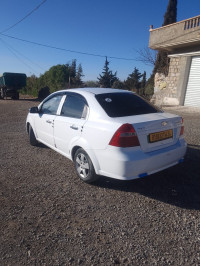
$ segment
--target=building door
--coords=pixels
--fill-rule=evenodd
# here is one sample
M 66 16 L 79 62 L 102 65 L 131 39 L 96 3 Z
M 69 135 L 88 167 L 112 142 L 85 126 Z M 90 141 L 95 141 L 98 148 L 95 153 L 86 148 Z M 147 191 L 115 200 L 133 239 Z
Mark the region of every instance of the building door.
M 187 106 L 189 106 L 200 107 L 200 56 L 197 56 L 192 58 L 191 66 L 189 76 L 186 93 L 184 105 Z

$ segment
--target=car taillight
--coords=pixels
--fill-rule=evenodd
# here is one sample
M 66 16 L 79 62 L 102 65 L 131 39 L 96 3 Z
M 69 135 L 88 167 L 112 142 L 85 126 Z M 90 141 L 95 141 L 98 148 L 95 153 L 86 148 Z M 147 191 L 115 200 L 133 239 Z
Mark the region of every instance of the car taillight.
M 123 124 L 115 133 L 112 138 L 109 144 L 109 145 L 119 147 L 129 147 L 140 146 L 140 144 L 136 133 L 135 130 L 131 124 Z
M 182 123 L 180 134 L 180 136 L 184 134 L 184 121 L 182 117 L 181 125 Z

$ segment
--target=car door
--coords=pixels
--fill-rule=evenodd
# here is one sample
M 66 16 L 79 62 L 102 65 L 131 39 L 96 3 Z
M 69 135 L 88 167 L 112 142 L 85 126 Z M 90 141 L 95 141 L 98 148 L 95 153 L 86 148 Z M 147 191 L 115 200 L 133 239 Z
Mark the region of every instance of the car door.
M 53 147 L 55 146 L 54 141 L 53 130 L 54 132 L 54 122 L 57 112 L 58 107 L 63 96 L 64 95 L 55 95 L 50 98 L 47 99 L 42 105 L 39 110 L 39 113 L 35 119 L 35 128 L 38 139 L 45 144 Z
M 84 125 L 86 121 L 88 106 L 86 101 L 84 97 L 76 93 L 67 93 L 65 100 L 61 109 L 60 114 L 61 115 L 57 116 L 54 122 L 54 139 L 56 148 L 67 157 L 70 157 L 70 150 L 74 143 L 80 138 L 82 131 Z

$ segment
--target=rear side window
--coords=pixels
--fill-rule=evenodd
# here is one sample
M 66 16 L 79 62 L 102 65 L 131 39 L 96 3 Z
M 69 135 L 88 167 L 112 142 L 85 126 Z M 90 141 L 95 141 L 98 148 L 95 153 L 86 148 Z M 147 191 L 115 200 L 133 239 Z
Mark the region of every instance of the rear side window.
M 64 103 L 61 111 L 61 115 L 63 116 L 75 118 L 84 118 L 86 117 L 86 113 L 87 107 L 86 102 L 83 97 L 82 97 L 78 95 L 67 95 L 67 96 Z
M 104 109 L 108 116 L 113 117 L 122 117 L 136 115 L 153 113 L 160 112 L 157 108 L 153 106 L 149 103 L 140 97 L 132 93 L 124 92 L 120 93 L 111 93 L 99 94 L 95 96 L 97 100 L 102 107 Z

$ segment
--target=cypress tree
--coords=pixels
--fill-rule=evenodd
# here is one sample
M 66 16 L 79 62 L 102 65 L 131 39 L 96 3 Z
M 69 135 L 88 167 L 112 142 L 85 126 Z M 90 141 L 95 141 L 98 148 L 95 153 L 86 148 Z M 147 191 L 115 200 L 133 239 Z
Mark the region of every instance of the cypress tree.
M 105 88 L 112 88 L 112 87 L 114 83 L 114 82 L 118 80 L 116 71 L 113 75 L 112 71 L 109 70 L 109 62 L 106 56 L 105 64 L 103 70 L 102 75 L 100 74 L 98 78 L 97 78 L 99 82 L 100 86 L 101 86 Z
M 140 91 L 140 95 L 144 95 L 144 92 L 147 81 L 146 76 L 146 72 L 145 70 L 142 76 L 141 87 Z
M 142 76 L 141 87 L 144 88 L 145 88 L 146 82 L 147 82 L 146 77 L 146 72 L 145 70 Z
M 157 73 L 162 73 L 166 75 L 168 74 L 169 64 L 169 62 L 168 53 L 164 51 L 159 51 L 157 55 L 157 56 L 153 72 L 153 74 Z M 177 0 L 169 0 L 167 10 L 164 16 L 164 21 L 162 26 L 165 26 L 176 22 L 177 20 Z
M 83 73 L 82 65 L 80 63 L 78 66 L 78 70 L 77 71 L 75 80 L 76 82 L 76 87 L 80 87 L 84 85 L 83 84 L 82 77 L 84 76 Z
M 177 20 L 177 0 L 169 0 L 169 1 L 168 5 L 167 10 L 164 16 L 164 21 L 162 26 L 165 26 L 176 22 Z

